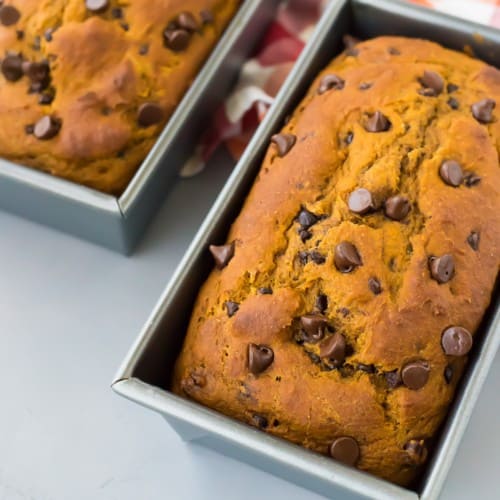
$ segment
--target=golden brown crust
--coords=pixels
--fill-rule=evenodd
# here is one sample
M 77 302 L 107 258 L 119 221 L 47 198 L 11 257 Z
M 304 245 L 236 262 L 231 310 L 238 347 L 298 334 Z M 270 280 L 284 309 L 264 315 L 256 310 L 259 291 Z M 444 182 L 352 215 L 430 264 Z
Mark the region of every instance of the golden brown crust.
M 235 244 L 235 253 L 225 269 L 213 271 L 200 292 L 174 376 L 173 391 L 323 454 L 339 436 L 355 437 L 361 450 L 358 468 L 403 485 L 411 482 L 425 453 L 418 449 L 422 440 L 428 444 L 443 420 L 467 358 L 446 356 L 441 345 L 442 331 L 453 324 L 475 332 L 489 302 L 500 263 L 500 118 L 498 107 L 493 111 L 493 123 L 481 124 L 471 114 L 471 104 L 488 97 L 500 104 L 500 72 L 486 64 L 424 40 L 384 37 L 358 44 L 356 56 L 342 54 L 320 74 L 283 132 L 297 136 L 296 144 L 281 158 L 276 145 L 271 145 L 258 177 L 227 239 Z M 326 315 L 330 328 L 343 335 L 348 346 L 343 366 L 329 371 L 316 344 L 300 341 L 300 316 L 312 313 L 319 293 L 328 296 Z M 451 159 L 482 178 L 477 185 L 449 187 L 439 175 L 440 164 Z M 334 264 L 334 250 L 341 241 L 353 242 L 363 262 L 350 273 L 339 273 Z M 274 362 L 259 375 L 249 373 L 247 355 L 248 343 L 269 345 L 274 351 Z M 410 362 L 421 362 L 430 368 L 427 384 L 415 391 L 400 383 L 401 369 Z M 451 280 L 441 284 L 430 276 L 429 256 L 453 256 L 456 270 Z M 370 190 L 378 209 L 363 216 L 349 210 L 348 195 L 358 187 Z M 403 195 L 411 201 L 411 211 L 401 222 L 385 216 L 381 205 L 393 195 Z M 421 95 L 424 70 L 438 72 L 445 81 L 445 89 L 438 97 Z M 311 238 L 302 242 L 296 217 L 302 207 L 323 217 L 310 228 Z M 365 129 L 369 116 L 379 110 L 392 124 L 387 132 L 372 133 Z M 344 88 L 317 93 L 324 76 L 335 74 L 345 81 Z M 315 249 L 326 262 L 301 259 L 299 253 Z M 239 309 L 229 318 L 223 303 L 229 300 L 239 304 Z M 477 251 L 467 241 L 472 231 L 481 235 Z M 378 294 L 368 287 L 370 278 L 377 278 L 382 288 Z M 273 295 L 257 293 L 260 287 L 272 288 Z M 458 90 L 445 90 L 448 83 L 458 85 Z M 361 83 L 373 84 L 368 89 L 360 90 Z
M 160 132 L 239 5 L 239 0 L 159 0 L 123 2 L 112 1 L 105 13 L 95 14 L 86 9 L 84 0 L 61 1 L 6 0 L 3 5 L 14 5 L 21 14 L 19 21 L 11 26 L 0 25 L 0 58 L 8 51 L 19 53 L 28 61 L 49 60 L 55 97 L 51 105 L 38 105 L 39 93 L 28 93 L 29 81 L 26 76 L 14 82 L 9 82 L 0 73 L 0 156 L 21 164 L 31 166 L 108 193 L 120 195 L 153 145 Z M 178 52 L 166 48 L 163 41 L 163 32 L 169 23 L 183 12 L 193 13 L 200 25 L 200 30 L 192 35 L 187 49 Z M 42 141 L 25 133 L 25 125 L 34 124 L 45 114 L 52 114 L 62 121 L 61 131 L 53 139 Z M 138 127 L 137 116 L 139 106 L 145 102 L 158 103 L 163 110 L 164 119 L 158 124 L 145 128 Z M 201 26 L 201 10 L 211 10 L 214 21 Z M 112 10 L 120 6 L 123 14 L 117 20 Z M 50 41 L 44 37 L 45 31 L 55 28 Z M 36 37 L 40 37 L 40 50 L 33 49 Z M 141 54 L 142 47 L 147 45 L 147 54 Z

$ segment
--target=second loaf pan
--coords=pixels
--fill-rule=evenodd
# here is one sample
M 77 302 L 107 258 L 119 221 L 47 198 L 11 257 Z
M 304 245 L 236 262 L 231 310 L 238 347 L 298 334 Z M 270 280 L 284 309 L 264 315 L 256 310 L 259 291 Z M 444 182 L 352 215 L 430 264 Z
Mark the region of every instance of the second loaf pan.
M 390 34 L 429 38 L 458 51 L 468 44 L 483 59 L 491 63 L 500 51 L 500 32 L 399 2 L 387 0 L 344 0 L 330 3 L 312 39 L 300 58 L 268 115 L 205 221 L 135 344 L 117 374 L 113 389 L 120 394 L 160 413 L 183 438 L 208 446 L 330 498 L 355 499 L 437 499 L 500 341 L 500 303 L 498 289 L 477 335 L 475 345 L 455 399 L 450 409 L 420 483 L 413 489 L 403 488 L 348 467 L 234 420 L 191 401 L 179 397 L 168 391 L 170 375 L 184 338 L 193 305 L 200 287 L 214 264 L 207 248 L 210 243 L 223 241 L 259 169 L 271 135 L 279 129 L 284 119 L 296 106 L 317 74 L 341 49 L 341 37 L 348 33 L 364 38 Z
M 118 198 L 45 173 L 0 159 L 0 208 L 35 221 L 69 233 L 125 254 L 131 252 L 167 193 L 169 183 L 192 153 L 209 118 L 227 95 L 236 78 L 243 63 L 263 36 L 275 13 L 279 0 L 245 0 L 174 112 L 152 149 L 135 174 L 124 193 Z

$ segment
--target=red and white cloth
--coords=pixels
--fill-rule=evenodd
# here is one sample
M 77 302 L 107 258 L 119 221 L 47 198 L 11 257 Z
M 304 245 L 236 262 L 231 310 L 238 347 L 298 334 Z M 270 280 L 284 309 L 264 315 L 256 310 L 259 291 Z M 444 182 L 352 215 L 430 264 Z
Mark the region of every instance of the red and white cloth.
M 232 93 L 216 113 L 213 123 L 203 138 L 194 155 L 181 171 L 181 176 L 189 177 L 201 172 L 212 153 L 223 143 L 234 158 L 238 159 L 272 103 L 274 98 L 312 32 L 328 0 L 289 0 L 282 4 L 275 19 L 257 50 L 255 56 L 243 65 L 238 83 Z M 409 0 L 409 1 L 476 22 L 500 28 L 500 0 Z

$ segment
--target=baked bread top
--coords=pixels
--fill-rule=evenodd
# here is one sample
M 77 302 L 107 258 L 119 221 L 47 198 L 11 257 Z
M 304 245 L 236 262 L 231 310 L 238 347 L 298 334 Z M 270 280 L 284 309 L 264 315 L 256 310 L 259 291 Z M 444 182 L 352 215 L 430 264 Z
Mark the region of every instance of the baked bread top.
M 145 157 L 239 5 L 239 0 L 134 0 L 129 2 L 98 0 L 4 0 L 0 7 L 0 156 L 20 164 L 31 166 L 108 193 L 120 195 Z
M 238 419 L 389 480 L 406 485 L 416 476 L 447 410 L 464 367 L 473 336 L 490 301 L 500 263 L 500 114 L 494 103 L 500 103 L 500 71 L 480 61 L 428 41 L 383 36 L 351 47 L 338 57 L 317 77 L 308 93 L 280 134 L 274 136 L 259 174 L 224 245 L 211 247 L 217 266 L 200 291 L 174 375 L 173 390 Z

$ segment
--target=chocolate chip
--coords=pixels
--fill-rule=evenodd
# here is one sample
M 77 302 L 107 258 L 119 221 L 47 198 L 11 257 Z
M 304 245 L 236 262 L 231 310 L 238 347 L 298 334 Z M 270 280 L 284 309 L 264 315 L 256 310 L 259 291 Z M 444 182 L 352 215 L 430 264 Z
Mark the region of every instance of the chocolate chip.
M 204 9 L 205 10 L 200 11 L 200 16 L 203 23 L 204 24 L 212 24 L 214 21 L 214 17 L 211 11 Z
M 252 343 L 248 345 L 248 367 L 250 372 L 256 375 L 264 371 L 273 363 L 274 359 L 274 352 L 269 346 L 265 345 L 258 345 Z
M 309 259 L 316 264 L 320 265 L 325 263 L 326 259 L 322 254 L 315 250 L 313 250 L 309 252 Z
M 425 97 L 436 97 L 437 95 L 435 90 L 431 88 L 422 88 L 417 90 L 418 94 L 419 94 Z
M 255 426 L 256 425 L 259 429 L 264 429 L 268 427 L 268 419 L 261 415 L 255 414 L 252 416 L 252 420 Z
M 50 82 L 50 67 L 47 61 L 35 62 L 27 62 L 27 61 L 23 63 L 23 70 L 25 75 L 30 79 L 33 84 L 38 84 L 41 86 L 40 91 L 47 87 Z
M 47 140 L 51 139 L 57 135 L 61 127 L 61 121 L 53 116 L 46 115 L 37 122 L 34 126 L 34 130 L 33 132 L 35 137 L 40 140 Z
M 407 461 L 413 465 L 418 466 L 422 465 L 426 460 L 428 455 L 428 451 L 425 445 L 425 440 L 420 440 L 412 439 L 406 443 L 403 447 L 407 454 Z
M 362 266 L 362 261 L 360 256 L 355 246 L 351 243 L 346 241 L 342 241 L 335 247 L 334 260 L 335 265 L 338 270 L 344 273 L 348 273 L 354 270 L 358 266 Z
M 271 141 L 273 143 L 276 145 L 279 157 L 284 157 L 292 148 L 296 142 L 296 136 L 292 134 L 279 133 L 281 134 L 276 134 L 272 136 Z
M 181 51 L 186 49 L 189 43 L 191 34 L 187 31 L 182 29 L 173 29 L 175 30 L 166 29 L 163 34 L 165 46 L 176 52 Z
M 44 33 L 44 37 L 47 42 L 51 42 L 53 38 L 53 28 L 47 28 Z
M 22 60 L 20 56 L 16 55 L 8 55 L 2 60 L 1 67 L 1 71 L 6 80 L 11 82 L 15 82 L 19 80 L 23 75 L 22 64 Z
M 107 0 L 86 0 L 85 3 L 87 9 L 92 12 L 97 13 L 101 13 L 105 11 L 109 6 L 109 1 Z
M 142 44 L 139 48 L 139 54 L 142 55 L 146 55 L 148 53 L 149 49 L 149 45 L 147 44 Z
M 305 208 L 302 208 L 297 217 L 297 219 L 299 223 L 304 229 L 308 229 L 319 221 L 319 217 Z
M 366 189 L 362 188 L 358 188 L 350 193 L 348 200 L 348 206 L 351 212 L 362 215 L 367 213 L 374 209 L 374 203 L 373 198 L 371 192 Z
M 384 208 L 384 212 L 386 216 L 393 220 L 400 221 L 404 219 L 408 214 L 410 210 L 411 206 L 409 200 L 405 197 L 400 195 L 396 195 L 389 198 L 385 201 Z
M 21 15 L 18 9 L 11 5 L 4 5 L 0 7 L 0 23 L 5 26 L 10 26 L 17 23 Z
M 16 39 L 20 41 L 24 39 L 24 36 L 25 34 L 23 30 L 16 30 Z
M 49 92 L 45 92 L 41 94 L 38 100 L 38 103 L 41 105 L 49 105 L 53 102 L 54 98 L 54 94 Z
M 431 256 L 428 261 L 429 268 L 432 279 L 436 281 L 440 284 L 446 283 L 452 279 L 454 275 L 455 266 L 454 265 L 454 258 L 450 254 L 446 254 L 440 257 Z
M 27 124 L 29 125 L 25 125 L 25 132 L 28 136 L 29 135 L 33 134 L 34 130 L 34 124 Z
M 311 238 L 312 238 L 312 233 L 309 231 L 301 228 L 297 231 L 300 236 L 302 242 L 305 242 Z
M 164 114 L 163 110 L 159 104 L 151 102 L 147 102 L 142 104 L 141 104 L 138 110 L 137 119 L 138 125 L 141 127 L 148 127 L 162 122 L 164 118 Z
M 359 445 L 354 438 L 346 436 L 336 438 L 330 446 L 329 451 L 331 457 L 339 461 L 348 465 L 353 466 L 358 462 L 360 456 L 360 452 Z
M 345 81 L 337 75 L 333 74 L 329 74 L 324 76 L 321 80 L 318 90 L 318 94 L 322 94 L 330 90 L 342 90 L 345 85 Z
M 459 104 L 458 100 L 452 97 L 448 99 L 447 103 L 450 108 L 455 110 L 459 109 Z
M 389 54 L 394 55 L 400 55 L 401 53 L 397 48 L 393 47 L 389 47 L 388 50 Z
M 401 378 L 397 369 L 392 371 L 389 371 L 384 374 L 387 385 L 389 389 L 394 389 L 400 385 L 401 383 Z
M 444 377 L 447 384 L 450 384 L 452 380 L 454 372 L 453 368 L 451 365 L 447 365 L 444 371 Z
M 440 167 L 439 172 L 441 178 L 446 184 L 454 187 L 458 187 L 462 183 L 463 177 L 463 173 L 462 169 L 460 165 L 457 161 L 451 160 L 447 160 L 442 163 Z
M 125 31 L 128 31 L 129 29 L 129 24 L 125 22 L 120 22 L 119 24 L 121 28 Z
M 358 90 L 367 90 L 373 86 L 373 83 L 368 82 L 364 82 L 360 84 L 358 88 L 360 89 Z
M 214 258 L 216 267 L 219 269 L 222 269 L 227 266 L 227 265 L 234 256 L 235 247 L 234 243 L 218 246 L 214 245 L 210 245 L 209 249 Z
M 428 363 L 421 361 L 408 363 L 404 366 L 401 372 L 401 376 L 403 384 L 408 388 L 412 390 L 417 390 L 425 386 L 428 380 L 430 371 Z
M 377 111 L 372 115 L 371 115 L 365 123 L 364 127 L 366 131 L 375 133 L 382 132 L 389 130 L 391 126 L 391 123 L 388 118 L 379 111 Z
M 319 294 L 316 298 L 315 303 L 315 307 L 320 313 L 324 313 L 328 307 L 328 297 L 324 294 Z
M 188 31 L 193 32 L 198 30 L 199 26 L 197 21 L 195 17 L 191 13 L 187 12 L 182 12 L 177 18 L 177 23 L 179 27 Z
M 455 84 L 451 83 L 448 83 L 447 86 L 447 93 L 451 94 L 459 89 L 459 86 Z
M 366 365 L 368 364 L 359 363 L 356 365 L 356 369 L 359 371 L 361 371 L 367 373 L 372 374 L 376 372 L 375 366 L 372 364 Z
M 472 187 L 476 185 L 481 181 L 481 177 L 476 174 L 472 172 L 465 172 L 464 175 L 464 182 L 465 186 L 470 187 Z
M 471 333 L 465 328 L 458 326 L 453 326 L 444 330 L 441 339 L 441 343 L 444 353 L 451 356 L 464 356 L 472 349 L 473 339 Z
M 345 339 L 343 335 L 339 333 L 335 333 L 323 341 L 320 346 L 320 358 L 326 358 L 331 361 L 332 361 L 335 366 L 341 365 L 345 359 L 346 353 L 346 343 Z
M 228 316 L 228 317 L 232 317 L 239 309 L 239 304 L 235 302 L 231 301 L 226 301 L 224 305 L 225 305 Z
M 368 281 L 368 286 L 370 290 L 373 294 L 378 295 L 382 292 L 382 288 L 380 282 L 377 278 L 373 277 L 371 277 Z
M 111 9 L 111 17 L 115 19 L 122 19 L 123 17 L 123 9 L 119 7 L 115 7 Z
M 310 343 L 313 343 L 317 342 L 323 338 L 328 325 L 327 318 L 321 315 L 317 314 L 309 314 L 300 317 L 300 322 L 305 334 L 305 340 Z
M 347 317 L 350 313 L 350 311 L 349 309 L 345 307 L 340 307 L 342 308 L 337 309 L 337 313 L 338 311 L 343 317 Z
M 420 79 L 420 83 L 426 88 L 434 90 L 434 95 L 439 95 L 443 91 L 444 87 L 444 81 L 440 74 L 433 71 L 425 70 L 423 75 Z
M 344 140 L 344 141 L 346 145 L 350 145 L 352 143 L 354 136 L 353 132 L 348 132 Z
M 262 287 L 257 290 L 258 294 L 263 295 L 272 295 L 273 291 L 271 288 L 267 287 Z
M 475 251 L 479 250 L 480 235 L 478 232 L 472 231 L 467 238 L 467 241 L 470 247 Z
M 481 123 L 488 123 L 492 121 L 493 115 L 492 117 L 493 110 L 497 104 L 493 99 L 487 98 L 479 101 L 471 106 L 472 113 L 474 117 Z
M 309 259 L 309 252 L 307 251 L 302 251 L 298 253 L 298 256 L 300 263 L 304 265 L 308 263 Z

